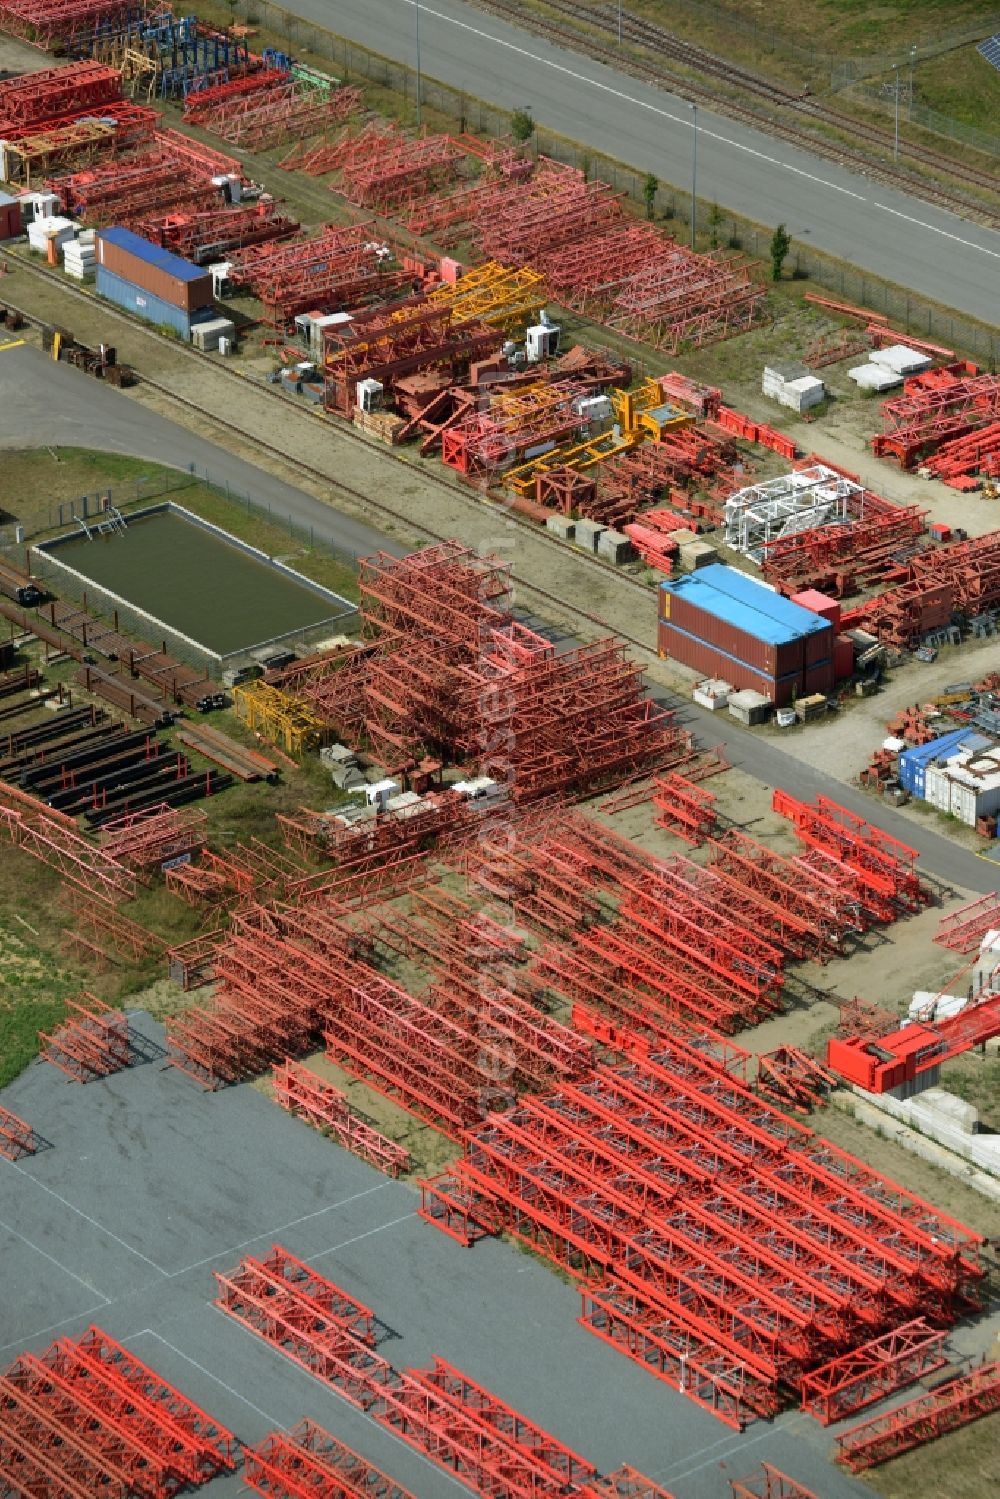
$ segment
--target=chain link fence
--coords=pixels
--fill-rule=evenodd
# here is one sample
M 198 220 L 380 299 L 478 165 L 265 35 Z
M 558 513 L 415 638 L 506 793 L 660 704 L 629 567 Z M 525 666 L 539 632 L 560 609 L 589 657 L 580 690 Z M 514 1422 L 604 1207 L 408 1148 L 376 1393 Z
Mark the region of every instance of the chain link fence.
M 980 128 L 945 115 L 916 101 L 912 96 L 908 77 L 899 77 L 898 82 L 900 95 L 899 106 L 900 118 L 924 128 L 936 134 L 958 141 L 988 155 L 1000 157 L 1000 138 Z M 875 104 L 887 115 L 894 116 L 896 109 L 896 81 L 887 81 L 880 85 L 852 84 L 845 92 L 848 97 L 867 104 Z

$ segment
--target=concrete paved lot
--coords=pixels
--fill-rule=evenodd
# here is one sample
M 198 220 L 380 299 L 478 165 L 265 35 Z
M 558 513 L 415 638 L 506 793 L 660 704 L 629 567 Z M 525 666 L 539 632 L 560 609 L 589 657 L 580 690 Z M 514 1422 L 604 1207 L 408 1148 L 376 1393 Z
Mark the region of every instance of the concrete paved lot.
M 0 1095 L 3 1103 L 31 1122 L 53 1147 L 15 1164 L 0 1159 L 0 1363 L 96 1322 L 248 1442 L 308 1415 L 363 1452 L 423 1499 L 446 1499 L 463 1491 L 458 1484 L 213 1307 L 213 1269 L 231 1269 L 244 1253 L 263 1253 L 277 1240 L 373 1307 L 386 1329 L 381 1352 L 398 1366 L 426 1362 L 437 1352 L 489 1386 L 606 1471 L 627 1460 L 685 1499 L 729 1499 L 728 1477 L 745 1473 L 765 1457 L 828 1499 L 851 1499 L 868 1491 L 825 1463 L 830 1436 L 795 1411 L 738 1435 L 577 1327 L 578 1294 L 534 1259 L 493 1240 L 466 1251 L 416 1217 L 416 1192 L 379 1175 L 245 1085 L 211 1096 L 157 1060 L 83 1088 L 46 1063 L 35 1063 Z M 240 1492 L 238 1474 L 213 1482 L 213 1499 Z M 162 1043 L 161 1028 L 142 1013 L 134 1021 L 144 1036 Z

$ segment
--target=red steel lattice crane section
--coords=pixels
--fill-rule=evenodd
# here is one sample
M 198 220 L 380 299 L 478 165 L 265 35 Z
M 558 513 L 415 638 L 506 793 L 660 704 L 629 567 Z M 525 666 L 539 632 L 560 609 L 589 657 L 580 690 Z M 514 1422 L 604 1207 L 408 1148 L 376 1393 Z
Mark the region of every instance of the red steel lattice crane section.
M 629 1467 L 602 1477 L 590 1463 L 485 1388 L 439 1357 L 426 1369 L 397 1370 L 376 1351 L 373 1312 L 277 1245 L 265 1261 L 246 1258 L 229 1274 L 214 1272 L 219 1286 L 217 1306 L 339 1393 L 382 1426 L 439 1465 L 476 1494 L 507 1494 L 512 1499 L 541 1499 L 575 1493 L 582 1499 L 613 1499 L 624 1494 L 639 1499 L 671 1499 L 666 1491 Z
M 943 1347 L 947 1333 L 930 1327 L 923 1318 L 918 1318 L 836 1359 L 806 1375 L 801 1384 L 802 1409 L 815 1417 L 823 1425 L 829 1425 L 877 1401 L 941 1367 L 946 1363 Z
M 270 1499 L 369 1499 L 413 1499 L 412 1495 L 358 1454 L 310 1420 L 304 1420 L 289 1432 L 275 1431 L 256 1446 L 244 1448 L 242 1478 L 250 1488 Z
M 816 1494 L 766 1461 L 761 1463 L 759 1471 L 740 1479 L 729 1479 L 732 1499 L 819 1499 Z
M 8 1109 L 0 1107 L 0 1155 L 11 1160 L 16 1160 L 25 1155 L 34 1154 L 38 1147 L 38 1139 L 32 1127 Z
M 877 1417 L 848 1429 L 837 1437 L 837 1459 L 855 1473 L 866 1471 L 984 1416 L 1000 1411 L 1000 1362 L 985 1364 Z
M 95 996 L 85 990 L 76 1000 L 70 999 L 65 1002 L 70 1016 L 52 1033 L 39 1032 L 42 1059 L 53 1064 L 72 1078 L 83 1083 L 109 1075 L 128 1066 L 133 1054 L 128 1018 L 124 1011 L 111 1009 Z
M 329 1131 L 339 1144 L 394 1177 L 409 1171 L 411 1163 L 408 1151 L 383 1135 L 354 1111 L 341 1091 L 306 1068 L 286 1058 L 284 1063 L 274 1069 L 272 1076 L 276 1099 L 282 1107 Z
M 81 1496 L 107 1495 L 122 1499 L 168 1499 L 235 1467 L 235 1437 L 95 1325 L 78 1339 L 59 1339 L 40 1355 L 25 1353 L 0 1375 L 0 1473 L 21 1493 Z

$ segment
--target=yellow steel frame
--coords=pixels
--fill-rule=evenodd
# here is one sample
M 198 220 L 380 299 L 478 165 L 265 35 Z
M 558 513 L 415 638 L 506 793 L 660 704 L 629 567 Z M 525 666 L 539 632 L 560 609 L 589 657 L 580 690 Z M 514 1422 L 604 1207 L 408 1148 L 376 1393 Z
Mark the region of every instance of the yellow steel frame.
M 504 478 L 504 484 L 522 497 L 531 497 L 537 475 L 559 467 L 570 467 L 583 472 L 596 465 L 640 445 L 645 440 L 645 433 L 639 430 L 628 432 L 610 430 L 574 445 L 557 447 L 509 471 Z
M 116 133 L 116 126 L 95 120 L 84 122 L 75 122 L 48 132 L 40 133 L 18 142 L 5 142 L 5 149 L 8 157 L 7 178 L 9 182 L 22 181 L 30 189 L 33 171 L 48 171 L 61 157 L 101 145 Z
M 233 701 L 236 714 L 251 729 L 270 742 L 283 746 L 288 754 L 298 757 L 308 750 L 316 748 L 330 737 L 329 728 L 311 712 L 303 701 L 275 687 L 258 681 L 233 688 Z
M 508 267 L 496 261 L 490 261 L 483 265 L 466 271 L 456 282 L 442 284 L 429 293 L 428 300 L 435 304 L 451 306 L 456 321 L 478 320 L 509 331 L 523 330 L 529 319 L 537 317 L 545 299 L 542 274 L 530 267 Z

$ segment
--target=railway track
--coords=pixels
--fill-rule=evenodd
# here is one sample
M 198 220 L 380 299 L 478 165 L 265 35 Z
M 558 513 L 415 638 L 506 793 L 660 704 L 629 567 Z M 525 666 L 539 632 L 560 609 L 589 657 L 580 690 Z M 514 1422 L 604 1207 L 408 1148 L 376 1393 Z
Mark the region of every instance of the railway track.
M 481 7 L 558 43 L 582 51 L 613 68 L 667 84 L 680 95 L 710 102 L 720 113 L 739 120 L 895 186 L 902 184 L 916 195 L 968 217 L 971 212 L 991 227 L 1000 228 L 1000 214 L 979 200 L 954 191 L 884 159 L 894 155 L 895 135 L 829 106 L 821 100 L 761 76 L 678 37 L 653 22 L 622 12 L 622 38 L 760 100 L 762 107 L 754 108 L 686 75 L 622 53 L 618 46 L 608 46 L 571 24 L 566 26 L 534 14 L 529 15 L 513 0 L 477 0 Z M 1000 194 L 998 176 L 970 166 L 923 145 L 901 139 L 899 151 L 911 161 L 948 176 L 951 182 Z M 581 4 L 576 0 L 546 0 L 546 8 L 565 17 L 568 22 L 603 26 L 609 36 L 617 36 L 618 6 Z M 776 117 L 775 110 L 790 111 L 868 145 L 873 151 L 858 150 Z
M 362 515 L 382 516 L 433 542 L 450 540 L 449 533 L 438 532 L 424 522 L 314 467 L 236 423 L 205 410 L 204 406 L 139 372 L 142 383 L 186 415 L 193 415 L 250 448 L 287 467 L 293 475 L 304 476 L 325 489 L 334 500 L 339 495 Z M 451 482 L 442 475 L 433 475 L 433 483 L 480 516 L 485 508 L 503 517 L 504 529 L 517 531 L 565 556 L 568 551 L 578 564 L 606 582 L 611 578 L 619 590 L 630 590 L 647 604 L 651 619 L 655 602 L 647 586 L 597 559 L 575 549 L 510 511 L 507 507 L 474 494 L 467 486 Z M 314 435 L 317 421 L 328 427 L 332 439 L 355 443 L 370 453 L 375 460 L 393 462 L 411 478 L 415 472 L 411 464 L 387 447 L 376 450 L 349 425 L 294 405 L 279 392 L 224 364 L 212 366 L 242 392 L 248 388 L 276 403 L 287 417 L 307 424 Z M 652 640 L 640 640 L 577 604 L 518 575 L 515 579 L 518 590 L 624 641 L 637 650 L 656 655 Z M 45 267 L 17 257 L 17 265 L 94 310 L 94 299 Z M 162 336 L 108 303 L 100 303 L 99 310 L 105 316 L 162 345 Z M 45 320 L 4 297 L 2 301 L 35 327 L 45 326 Z M 183 344 L 172 345 L 170 350 L 204 366 L 205 356 Z

